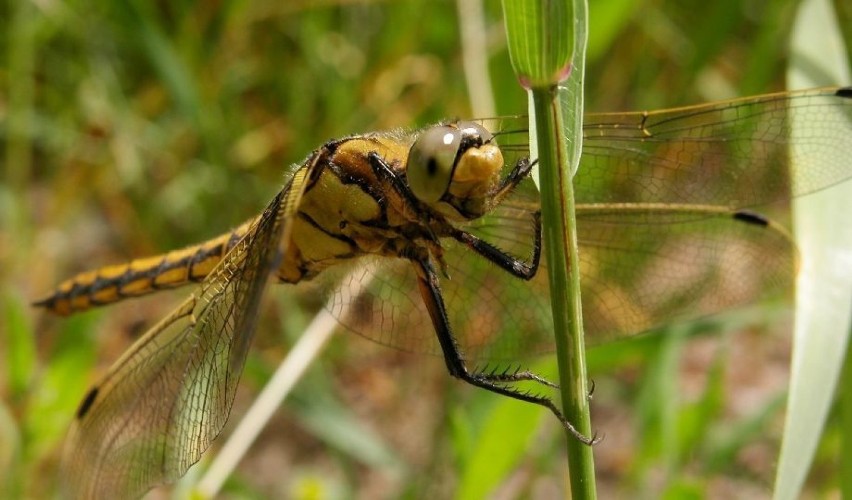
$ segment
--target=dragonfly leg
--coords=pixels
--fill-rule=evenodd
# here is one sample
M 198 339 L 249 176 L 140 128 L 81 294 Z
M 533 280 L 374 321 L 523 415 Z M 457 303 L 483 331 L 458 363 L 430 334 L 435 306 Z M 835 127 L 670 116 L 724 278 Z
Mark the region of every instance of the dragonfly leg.
M 379 179 L 388 182 L 395 191 L 405 199 L 407 205 L 415 209 L 421 206 L 421 202 L 417 198 L 403 179 L 401 175 L 397 174 L 379 154 L 374 151 L 368 152 L 368 159 L 374 173 Z
M 542 246 L 541 241 L 542 236 L 540 211 L 536 211 L 533 215 L 533 222 L 535 226 L 532 258 L 528 263 L 504 252 L 496 247 L 472 234 L 454 227 L 451 236 L 458 241 L 488 260 L 514 276 L 527 280 L 532 279 L 536 274 L 539 266 Z
M 567 419 L 551 399 L 545 396 L 523 391 L 504 385 L 515 381 L 508 373 L 506 378 L 499 374 L 495 374 L 472 372 L 468 370 L 458 345 L 451 331 L 436 272 L 424 252 L 416 252 L 420 254 L 409 256 L 417 271 L 420 291 L 433 323 L 449 373 L 467 383 L 504 396 L 538 405 L 549 409 L 559 420 L 567 431 L 580 441 L 591 446 L 600 440 L 597 436 L 588 437 L 579 432 Z M 525 371 L 518 380 L 545 380 L 538 376 L 527 376 Z
M 479 374 L 491 381 L 497 383 L 509 383 L 525 381 L 535 382 L 549 387 L 559 389 L 558 385 L 530 371 L 523 369 L 517 365 L 514 370 L 510 366 L 501 370 L 497 367 L 490 369 L 487 365 L 481 368 L 477 367 L 473 368 L 473 373 Z
M 531 162 L 529 158 L 520 158 L 517 162 L 512 170 L 499 184 L 490 195 L 495 205 L 500 203 L 506 196 L 514 190 L 521 181 L 528 177 L 537 160 Z

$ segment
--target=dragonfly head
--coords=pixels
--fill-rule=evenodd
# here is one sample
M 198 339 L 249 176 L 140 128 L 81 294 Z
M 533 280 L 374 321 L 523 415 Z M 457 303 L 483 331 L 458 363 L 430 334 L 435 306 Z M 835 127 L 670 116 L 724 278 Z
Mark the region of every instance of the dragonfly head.
M 483 215 L 488 207 L 488 197 L 499 180 L 500 173 L 504 165 L 504 159 L 498 146 L 492 142 L 493 135 L 481 125 L 473 122 L 458 122 L 445 125 L 436 125 L 420 133 L 410 150 L 406 169 L 409 186 L 417 198 L 450 218 L 472 219 Z

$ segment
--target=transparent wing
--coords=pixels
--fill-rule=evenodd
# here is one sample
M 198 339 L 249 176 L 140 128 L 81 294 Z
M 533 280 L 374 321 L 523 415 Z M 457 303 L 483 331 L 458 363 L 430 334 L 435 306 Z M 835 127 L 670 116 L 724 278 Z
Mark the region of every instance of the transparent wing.
M 291 216 L 302 192 L 306 169 L 301 169 L 268 207 L 248 233 L 226 256 L 202 284 L 183 304 L 144 335 L 112 367 L 104 379 L 90 391 L 80 408 L 69 434 L 63 459 L 63 477 L 72 498 L 136 498 L 155 485 L 172 481 L 184 474 L 219 433 L 227 420 L 255 326 L 259 303 L 271 271 L 287 241 Z
M 763 96 L 655 112 L 588 115 L 584 128 L 585 140 L 580 169 L 575 179 L 585 326 L 592 343 L 621 338 L 674 322 L 698 318 L 743 305 L 790 288 L 795 267 L 795 249 L 786 231 L 776 223 L 761 225 L 734 218 L 735 211 L 750 206 L 776 212 L 765 204 L 820 190 L 852 177 L 852 95 L 847 89 L 823 89 Z M 446 258 L 451 270 L 441 284 L 454 332 L 469 359 L 507 359 L 551 349 L 549 289 L 544 268 L 529 283 L 518 279 L 448 240 Z M 341 321 L 347 328 L 379 342 L 407 350 L 439 353 L 430 319 L 422 305 L 408 264 L 401 260 L 385 266 L 369 260 L 363 273 L 375 277 L 368 295 L 360 299 L 358 314 Z M 493 214 L 473 224 L 470 230 L 521 259 L 531 254 L 531 214 L 538 206 L 536 195 L 527 186 Z M 500 124 L 509 131 L 496 139 L 506 151 L 527 155 L 524 120 L 505 119 Z M 790 157 L 792 123 L 796 124 L 797 157 Z
M 795 248 L 786 232 L 775 224 L 765 226 L 738 221 L 728 209 L 718 208 L 712 214 L 638 205 L 630 209 L 580 208 L 577 215 L 580 234 L 580 263 L 585 330 L 589 344 L 614 340 L 669 324 L 713 314 L 791 289 L 795 266 Z M 552 350 L 552 333 L 548 279 L 544 262 L 531 282 L 514 278 L 483 259 L 471 256 L 465 247 L 452 243 L 447 248 L 449 278 L 442 279 L 441 286 L 452 328 L 467 359 L 477 362 L 511 360 Z M 372 278 L 368 294 L 361 297 L 355 314 L 340 319 L 346 328 L 381 343 L 409 351 L 440 354 L 433 327 L 420 298 L 409 263 L 401 259 L 386 266 L 370 260 L 356 279 Z
M 752 207 L 820 190 L 852 177 L 852 89 L 829 88 L 767 95 L 655 112 L 599 114 L 587 115 L 584 125 L 583 154 L 579 174 L 574 178 L 577 203 L 641 202 L 720 205 L 735 208 Z M 795 137 L 797 156 L 791 156 L 790 146 Z M 794 125 L 798 129 L 794 137 L 791 132 Z
M 585 331 L 591 344 L 612 340 L 666 325 L 717 313 L 791 290 L 796 264 L 796 250 L 790 235 L 772 221 L 766 225 L 741 220 L 725 209 L 706 207 L 688 209 L 637 204 L 631 207 L 586 206 L 578 208 L 578 229 L 580 233 L 582 292 Z

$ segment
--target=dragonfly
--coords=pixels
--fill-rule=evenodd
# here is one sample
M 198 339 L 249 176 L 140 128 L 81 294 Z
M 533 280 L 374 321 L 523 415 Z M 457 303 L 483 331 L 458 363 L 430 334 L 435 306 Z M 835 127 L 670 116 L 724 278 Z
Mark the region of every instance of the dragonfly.
M 482 389 L 547 408 L 582 441 L 594 441 L 576 432 L 549 396 L 519 388 L 523 384 L 554 385 L 514 362 L 522 356 L 550 351 L 552 331 L 538 194 L 530 175 L 536 161 L 530 158 L 525 117 L 449 122 L 416 130 L 358 134 L 327 142 L 290 170 L 285 184 L 261 214 L 229 232 L 188 248 L 77 274 L 36 304 L 60 316 L 192 283 L 199 284 L 178 307 L 150 328 L 115 362 L 81 402 L 67 439 L 63 465 L 69 493 L 85 498 L 139 496 L 153 486 L 174 481 L 201 457 L 228 419 L 268 281 L 311 286 L 333 298 L 327 306 L 345 328 L 399 349 L 442 355 L 450 375 Z M 785 227 L 765 214 L 778 204 L 852 178 L 852 87 L 786 92 L 659 111 L 585 115 L 583 155 L 574 180 L 580 263 L 585 332 L 591 344 L 629 337 L 672 322 L 698 318 L 739 306 L 789 286 L 795 269 L 796 249 Z M 368 284 L 356 299 L 338 291 L 342 279 Z

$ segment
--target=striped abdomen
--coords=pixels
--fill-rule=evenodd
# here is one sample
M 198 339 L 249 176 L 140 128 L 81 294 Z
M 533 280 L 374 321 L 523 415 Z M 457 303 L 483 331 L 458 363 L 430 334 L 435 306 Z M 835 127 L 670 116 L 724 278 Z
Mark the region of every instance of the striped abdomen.
M 104 267 L 96 270 L 81 273 L 62 283 L 57 287 L 52 295 L 35 303 L 59 315 L 66 315 L 93 307 L 112 303 L 123 299 L 152 293 L 160 290 L 178 287 L 189 283 L 202 281 L 219 262 L 224 255 L 245 235 L 253 220 L 240 226 L 232 232 L 193 246 L 152 257 L 137 259 L 123 264 Z

